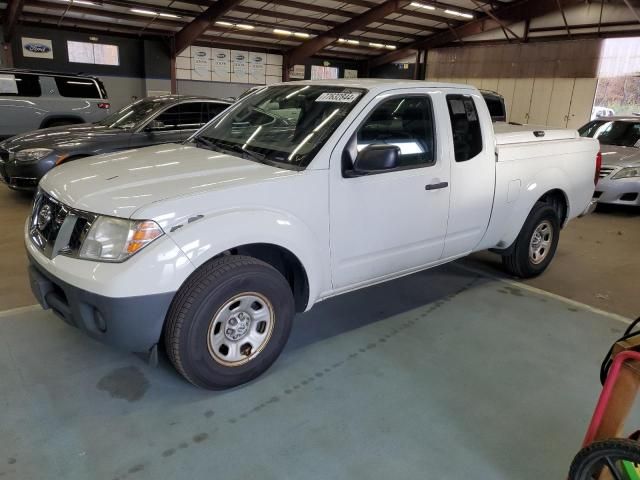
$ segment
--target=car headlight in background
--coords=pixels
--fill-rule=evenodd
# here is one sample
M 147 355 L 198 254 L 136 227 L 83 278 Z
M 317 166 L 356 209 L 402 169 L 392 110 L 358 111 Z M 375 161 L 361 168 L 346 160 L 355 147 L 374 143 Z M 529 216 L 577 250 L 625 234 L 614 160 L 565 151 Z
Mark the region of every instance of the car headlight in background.
M 628 167 L 622 169 L 618 172 L 612 177 L 611 176 L 612 180 L 619 179 L 634 177 L 640 177 L 640 167 Z
M 119 262 L 123 261 L 165 233 L 155 222 L 147 220 L 132 220 L 103 216 L 99 216 L 95 220 L 82 244 L 79 254 L 79 258 L 102 261 Z
M 53 152 L 53 149 L 41 148 L 34 148 L 30 149 L 26 149 L 15 152 L 15 160 L 24 162 L 37 161 L 47 156 Z

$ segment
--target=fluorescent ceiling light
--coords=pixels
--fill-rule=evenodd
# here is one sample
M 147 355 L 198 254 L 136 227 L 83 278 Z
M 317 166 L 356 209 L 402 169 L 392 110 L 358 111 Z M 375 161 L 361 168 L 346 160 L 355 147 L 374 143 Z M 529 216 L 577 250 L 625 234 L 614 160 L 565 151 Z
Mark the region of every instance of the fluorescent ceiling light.
M 273 33 L 281 35 L 292 35 L 292 33 L 291 31 L 275 28 L 273 29 Z
M 358 45 L 360 42 L 358 40 L 354 40 L 348 39 L 347 42 L 349 44 Z
M 384 44 L 378 43 L 369 42 L 369 46 L 376 48 L 384 48 Z
M 221 21 L 216 21 L 215 24 L 217 25 L 231 27 L 233 26 L 233 24 L 229 22 Z
M 397 47 L 393 45 L 385 45 L 385 47 L 386 49 L 395 50 Z
M 95 5 L 95 3 L 90 1 L 84 0 L 60 0 L 66 3 L 76 4 L 89 5 Z
M 153 11 L 141 9 L 133 8 L 129 10 L 135 13 L 147 15 L 157 15 L 157 13 Z
M 311 36 L 307 33 L 301 32 L 294 32 L 294 36 L 295 36 L 303 38 L 308 38 Z
M 435 10 L 436 8 L 430 5 L 426 5 L 421 3 L 415 2 L 413 2 L 409 5 L 416 7 L 431 10 Z
M 243 24 L 236 24 L 235 26 L 240 29 L 249 30 L 251 30 L 255 28 L 253 25 Z
M 346 43 L 347 41 L 347 40 L 343 38 L 339 38 L 338 41 L 340 43 Z
M 161 17 L 172 18 L 177 18 L 175 19 L 182 18 L 179 16 L 174 14 L 166 13 L 159 13 L 160 18 Z
M 444 13 L 451 14 L 449 15 L 457 16 L 465 18 L 474 18 L 473 15 L 466 13 L 459 12 L 454 10 L 446 9 L 448 10 L 444 10 Z

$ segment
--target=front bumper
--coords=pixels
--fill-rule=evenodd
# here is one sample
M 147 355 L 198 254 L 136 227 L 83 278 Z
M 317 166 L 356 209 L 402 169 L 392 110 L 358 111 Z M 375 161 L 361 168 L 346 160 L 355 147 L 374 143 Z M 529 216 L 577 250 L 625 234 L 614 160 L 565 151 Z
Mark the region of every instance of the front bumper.
M 623 205 L 640 206 L 640 178 L 634 177 L 630 178 L 613 180 L 607 178 L 600 179 L 596 187 L 594 198 L 599 203 Z
M 159 342 L 165 318 L 174 295 L 173 292 L 130 297 L 107 297 L 71 285 L 52 275 L 37 263 L 30 253 L 28 255 L 30 263 L 29 270 L 31 289 L 37 300 L 44 309 L 50 309 L 67 323 L 81 330 L 90 336 L 102 342 L 132 352 L 147 354 Z
M 36 190 L 40 179 L 50 170 L 55 167 L 55 158 L 46 157 L 36 162 L 16 162 L 15 160 L 5 161 L 0 161 L 0 176 L 5 183 L 11 188 L 17 190 Z

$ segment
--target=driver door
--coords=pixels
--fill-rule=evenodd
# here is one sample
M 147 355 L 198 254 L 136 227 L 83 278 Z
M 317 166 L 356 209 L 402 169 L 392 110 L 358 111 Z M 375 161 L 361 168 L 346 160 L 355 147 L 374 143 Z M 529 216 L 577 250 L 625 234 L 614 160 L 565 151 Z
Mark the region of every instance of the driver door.
M 443 254 L 449 208 L 449 160 L 443 142 L 438 141 L 436 118 L 447 118 L 447 111 L 440 93 L 425 88 L 423 93 L 409 92 L 382 95 L 372 101 L 341 139 L 332 153 L 331 162 L 330 203 L 332 274 L 334 290 L 345 290 L 416 270 L 437 262 Z M 368 146 L 381 144 L 398 146 L 400 153 L 395 167 L 368 174 L 360 175 L 353 172 L 358 153 Z

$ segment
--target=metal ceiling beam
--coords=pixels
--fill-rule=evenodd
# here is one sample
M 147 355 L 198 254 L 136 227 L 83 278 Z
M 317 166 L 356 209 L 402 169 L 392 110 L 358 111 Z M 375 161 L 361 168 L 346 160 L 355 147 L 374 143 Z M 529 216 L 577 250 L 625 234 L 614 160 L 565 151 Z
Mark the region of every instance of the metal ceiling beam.
M 24 4 L 24 0 L 8 0 L 8 4 L 5 9 L 4 15 L 3 29 L 3 33 L 5 42 L 9 42 L 13 34 L 16 25 L 20 16 Z
M 426 37 L 422 40 L 413 43 L 408 46 L 372 59 L 369 67 L 374 67 L 405 58 L 410 55 L 414 50 L 435 48 L 455 41 L 456 37 L 463 38 L 499 28 L 501 25 L 488 15 L 466 23 L 449 31 L 444 32 Z M 558 5 L 556 0 L 521 0 L 510 4 L 507 4 L 493 11 L 494 15 L 498 16 L 506 25 L 545 15 L 557 11 Z M 585 2 L 584 0 L 560 0 L 564 8 Z
M 513 37 L 519 40 L 521 38 L 511 29 L 497 16 L 490 10 L 484 8 L 479 1 L 475 0 L 471 0 L 483 13 L 490 17 L 498 23 L 505 33 L 505 37 L 507 37 L 507 41 L 509 39 L 505 32 L 512 33 Z M 561 0 L 556 0 L 559 2 Z
M 178 54 L 186 49 L 204 33 L 211 24 L 241 2 L 243 0 L 218 0 L 203 12 L 197 16 L 188 24 L 184 27 L 176 34 L 174 47 L 175 49 L 175 54 Z
M 293 65 L 311 56 L 336 41 L 337 39 L 354 31 L 365 27 L 370 24 L 382 20 L 388 15 L 409 4 L 411 0 L 388 0 L 383 3 L 361 14 L 342 24 L 337 26 L 323 34 L 306 41 L 301 45 L 290 50 L 287 54 L 287 59 L 288 65 Z

